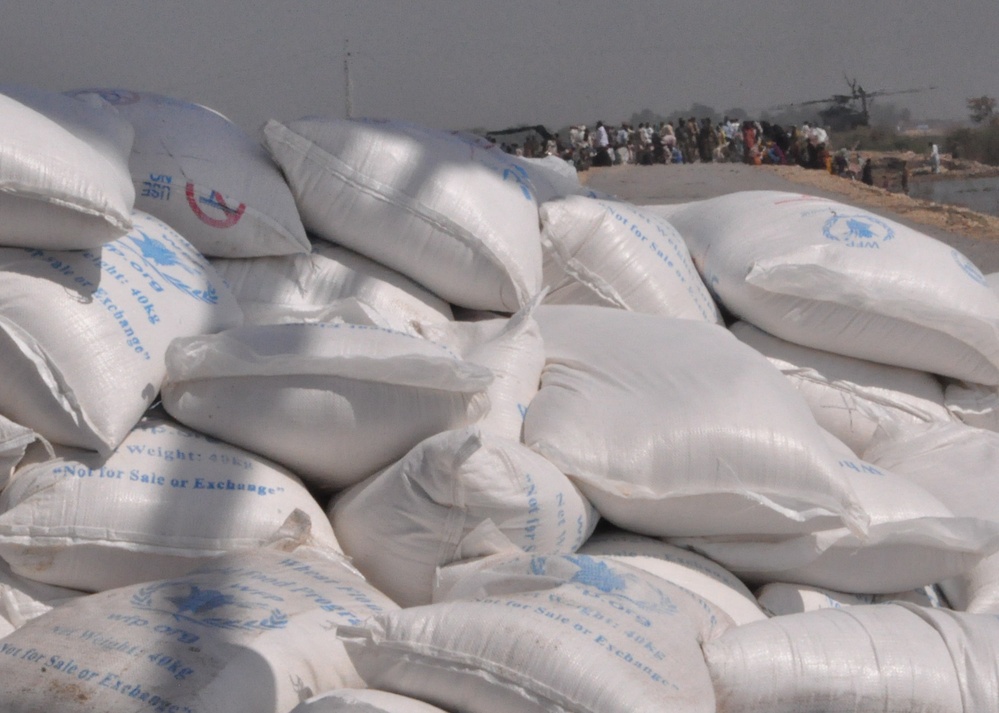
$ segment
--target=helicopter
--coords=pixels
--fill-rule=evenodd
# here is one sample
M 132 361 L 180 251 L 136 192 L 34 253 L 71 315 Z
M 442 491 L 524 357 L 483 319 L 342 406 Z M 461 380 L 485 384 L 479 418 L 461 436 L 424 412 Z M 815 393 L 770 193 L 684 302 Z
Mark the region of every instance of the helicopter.
M 850 94 L 835 94 L 830 97 L 783 105 L 781 108 L 799 107 L 820 104 L 828 104 L 818 112 L 824 125 L 835 131 L 844 131 L 870 125 L 869 102 L 877 97 L 915 93 L 935 89 L 935 87 L 918 88 L 894 91 L 878 91 L 868 92 L 855 80 L 844 77 L 850 89 Z

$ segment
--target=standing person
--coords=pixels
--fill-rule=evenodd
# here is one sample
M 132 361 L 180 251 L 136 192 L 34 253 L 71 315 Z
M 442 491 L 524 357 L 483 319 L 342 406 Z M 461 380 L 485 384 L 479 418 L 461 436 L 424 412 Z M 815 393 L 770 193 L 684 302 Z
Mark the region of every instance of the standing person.
M 873 171 L 872 160 L 869 158 L 864 161 L 861 181 L 866 185 L 873 186 L 874 182 L 873 177 Z
M 700 161 L 706 163 L 712 162 L 713 158 L 713 150 L 716 144 L 716 136 L 710 118 L 702 118 L 698 131 L 697 140 L 698 153 Z
M 901 177 L 901 189 L 904 194 L 909 195 L 909 171 L 908 164 L 904 162 Z
M 936 174 L 940 173 L 940 157 L 938 145 L 934 142 L 930 142 L 930 161 L 932 169 L 932 173 Z
M 744 156 L 744 162 L 750 164 L 754 163 L 752 154 L 756 147 L 757 137 L 755 125 L 750 120 L 744 120 L 742 127 L 743 146 Z
M 612 165 L 612 159 L 610 153 L 610 143 L 608 133 L 602 121 L 598 121 L 596 126 L 595 139 L 595 153 L 592 162 L 592 166 L 608 166 Z
M 685 142 L 682 148 L 685 163 L 693 163 L 697 155 L 697 140 L 699 130 L 696 117 L 691 117 L 687 119 L 686 125 Z

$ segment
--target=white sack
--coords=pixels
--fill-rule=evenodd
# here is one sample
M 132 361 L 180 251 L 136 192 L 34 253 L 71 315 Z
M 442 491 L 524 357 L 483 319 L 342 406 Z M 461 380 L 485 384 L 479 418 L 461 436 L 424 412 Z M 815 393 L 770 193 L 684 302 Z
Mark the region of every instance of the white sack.
M 935 496 L 957 515 L 999 522 L 999 433 L 959 424 L 926 426 L 920 431 L 910 431 L 903 434 L 889 434 L 866 453 L 870 460 L 917 483 Z M 976 612 L 999 613 L 999 553 L 986 558 L 971 570 L 944 584 L 944 589 L 956 609 Z
M 38 435 L 32 430 L 19 425 L 0 415 L 0 493 L 24 457 L 29 446 L 39 440 Z
M 999 298 L 988 286 L 980 271 L 960 252 L 924 234 L 864 210 L 822 198 L 772 191 L 745 191 L 694 203 L 672 214 L 670 220 L 685 239 L 700 272 L 722 304 L 739 317 L 785 340 L 823 350 L 985 384 L 999 384 Z
M 304 701 L 293 709 L 290 713 L 447 713 L 440 708 L 415 699 L 387 692 L 370 689 L 342 689 L 342 690 L 327 692 Z
M 285 713 L 318 691 L 364 686 L 332 631 L 340 624 L 360 625 L 369 616 L 396 609 L 395 605 L 369 585 L 341 556 L 301 547 L 290 553 L 272 549 L 247 550 L 223 556 L 184 577 L 149 582 L 78 598 L 31 621 L 0 642 L 0 678 L 3 682 L 6 713 L 58 710 L 62 713 L 135 713 L 139 710 L 186 713 Z
M 888 604 L 824 609 L 806 613 L 780 616 L 734 628 L 704 646 L 704 655 L 710 670 L 718 702 L 717 713 L 830 713 L 834 711 L 857 713 L 968 713 L 989 709 L 966 706 L 961 690 L 970 684 L 963 677 L 967 672 L 955 670 L 955 661 L 941 637 L 919 617 L 920 608 Z
M 164 355 L 173 338 L 211 333 L 241 324 L 242 314 L 231 293 L 205 259 L 174 230 L 146 213 L 134 212 L 135 228 L 126 236 L 98 248 L 73 252 L 0 248 L 0 361 L 6 370 L 0 384 L 0 413 L 54 442 L 109 454 L 137 423 L 157 395 L 166 372 Z
M 264 128 L 266 146 L 285 173 L 307 229 L 318 236 L 354 250 L 415 280 L 451 303 L 471 308 L 514 313 L 541 289 L 541 249 L 537 204 L 522 169 L 493 144 L 469 135 L 426 128 L 401 121 L 304 118 L 285 125 L 272 119 Z
M 540 158 L 532 158 L 510 155 L 512 161 L 523 168 L 532 190 L 539 204 L 549 200 L 572 195 L 591 195 L 593 192 L 581 183 L 577 170 L 572 163 L 557 156 L 548 155 Z
M 112 109 L 44 90 L 0 85 L 0 216 L 0 245 L 43 248 L 59 250 L 93 248 L 121 237 L 132 228 L 131 212 L 136 198 L 127 163 L 134 136 L 133 128 Z
M 10 631 L 19 628 L 29 621 L 66 602 L 86 594 L 81 591 L 37 582 L 20 576 L 13 572 L 4 560 L 0 559 L 0 639 L 3 635 L 3 628 L 8 626 Z
M 574 196 L 542 203 L 541 208 L 544 283 L 549 290 L 545 304 L 584 304 L 614 307 L 644 313 L 703 320 L 720 324 L 722 319 L 718 308 L 696 269 L 681 235 L 664 219 L 626 202 Z
M 400 331 L 412 331 L 415 322 L 446 322 L 454 318 L 450 305 L 404 276 L 356 253 L 324 241 L 317 241 L 310 255 L 279 256 L 250 259 L 213 259 L 212 264 L 228 283 L 246 316 L 246 324 L 260 324 L 293 321 L 336 321 L 328 317 L 338 301 L 353 299 L 374 311 L 379 321 Z
M 309 243 L 290 190 L 279 169 L 261 145 L 246 132 L 213 109 L 167 96 L 124 89 L 80 89 L 69 94 L 106 102 L 134 126 L 135 138 L 128 165 L 135 192 L 135 206 L 172 226 L 206 256 L 243 257 L 308 253 Z
M 340 551 L 325 512 L 294 474 L 243 449 L 207 437 L 163 418 L 149 417 L 144 419 L 107 459 L 87 451 L 57 449 L 56 459 L 23 468 L 0 496 L 0 554 L 18 574 L 38 581 L 83 590 L 98 591 L 182 574 L 207 559 L 232 550 L 263 545 L 286 527 L 316 546 Z
M 403 459 L 340 494 L 329 506 L 330 519 L 346 554 L 371 583 L 404 607 L 430 603 L 437 568 L 455 561 L 505 551 L 566 555 L 575 551 L 595 528 L 598 517 L 590 504 L 557 468 L 519 442 L 491 435 L 476 426 L 435 435 L 416 446 Z
M 461 566 L 449 581 L 447 598 L 433 605 L 408 608 L 373 618 L 361 626 L 344 626 L 338 630 L 356 667 L 369 686 L 425 700 L 444 709 L 475 713 L 537 713 L 543 712 L 616 713 L 715 711 L 713 694 L 698 643 L 722 632 L 732 622 L 717 618 L 709 605 L 685 590 L 612 560 L 579 556 L 543 557 L 501 555 Z
M 578 550 L 579 554 L 611 558 L 642 570 L 694 592 L 722 610 L 738 625 L 766 618 L 752 592 L 737 578 L 718 564 L 695 552 L 677 547 L 659 540 L 619 530 L 604 530 L 593 535 Z
M 946 407 L 958 420 L 967 425 L 999 432 L 999 387 L 958 381 L 954 381 L 946 385 L 944 393 Z
M 947 607 L 948 603 L 934 584 L 905 592 L 886 594 L 854 594 L 836 591 L 826 588 L 780 582 L 773 582 L 765 585 L 757 591 L 757 598 L 761 607 L 772 616 L 781 616 L 828 608 L 903 601 L 926 607 Z
M 289 467 L 309 483 L 325 489 L 339 490 L 355 483 L 404 456 L 416 444 L 434 434 L 474 423 L 489 409 L 485 391 L 493 378 L 488 369 L 463 360 L 440 345 L 398 332 L 349 324 L 315 323 L 240 327 L 217 335 L 175 340 L 167 355 L 168 378 L 162 390 L 163 405 L 175 419 L 195 429 L 253 451 Z
M 548 355 L 540 390 L 527 411 L 523 440 L 571 477 L 606 519 L 627 530 L 655 536 L 785 534 L 843 526 L 863 530 L 865 517 L 837 464 L 837 458 L 803 400 L 783 375 L 756 351 L 740 342 L 724 327 L 702 321 L 661 317 L 599 307 L 543 306 L 536 313 Z
M 543 295 L 539 295 L 511 317 L 444 323 L 425 323 L 416 325 L 416 332 L 422 337 L 447 346 L 468 361 L 489 368 L 495 377 L 487 391 L 490 404 L 489 412 L 478 422 L 484 431 L 514 440 L 521 440 L 524 416 L 530 403 L 539 390 L 541 373 L 545 362 L 545 350 L 539 327 L 532 314 Z
M 890 423 L 902 428 L 908 425 L 934 422 L 949 423 L 955 419 L 944 405 L 943 386 L 933 375 L 901 367 L 886 365 L 802 346 L 775 337 L 745 322 L 737 322 L 729 327 L 737 338 L 762 353 L 786 376 L 805 399 L 819 424 L 848 446 L 856 454 L 862 456 L 878 433 Z
M 892 593 L 932 584 L 967 571 L 999 547 L 999 523 L 978 518 L 957 516 L 928 491 L 906 478 L 864 462 L 844 459 L 840 465 L 871 521 L 865 537 L 859 537 L 844 527 L 787 538 L 677 538 L 673 543 L 691 548 L 718 562 L 749 583 L 788 582 L 819 586 L 850 593 Z

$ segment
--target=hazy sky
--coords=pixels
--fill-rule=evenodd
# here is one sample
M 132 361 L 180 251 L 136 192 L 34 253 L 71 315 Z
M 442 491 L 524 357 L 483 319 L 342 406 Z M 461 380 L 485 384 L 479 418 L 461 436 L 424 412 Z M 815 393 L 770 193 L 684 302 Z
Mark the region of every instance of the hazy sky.
M 289 120 L 308 115 L 345 116 L 344 51 L 350 49 L 352 115 L 403 118 L 438 127 L 497 129 L 524 122 L 560 127 L 570 123 L 619 122 L 645 107 L 664 115 L 699 102 L 721 111 L 738 106 L 755 114 L 779 105 L 849 92 L 843 75 L 856 78 L 867 91 L 937 87 L 932 91 L 883 98 L 912 111 L 914 119 L 965 118 L 967 97 L 999 94 L 999 0 L 823 0 L 419 0 L 185 0 L 2 0 L 0 7 L 0 81 L 58 90 L 105 86 L 155 92 L 210 105 L 253 133 L 269 118 Z

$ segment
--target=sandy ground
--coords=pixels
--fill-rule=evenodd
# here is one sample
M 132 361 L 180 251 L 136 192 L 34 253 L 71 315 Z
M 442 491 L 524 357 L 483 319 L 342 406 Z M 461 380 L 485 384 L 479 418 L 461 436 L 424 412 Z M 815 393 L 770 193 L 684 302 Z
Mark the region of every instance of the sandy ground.
M 580 174 L 580 178 L 587 186 L 639 205 L 672 204 L 704 199 L 737 191 L 756 190 L 779 190 L 817 195 L 865 208 L 874 213 L 921 231 L 953 246 L 974 262 L 984 274 L 999 272 L 999 218 L 978 213 L 963 208 L 914 199 L 904 194 L 866 185 L 861 182 L 831 175 L 827 172 L 788 166 L 754 166 L 727 163 L 711 164 L 696 163 L 685 165 L 622 166 L 590 169 Z

